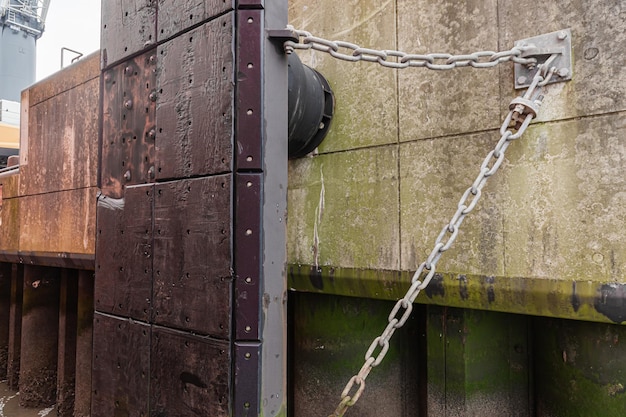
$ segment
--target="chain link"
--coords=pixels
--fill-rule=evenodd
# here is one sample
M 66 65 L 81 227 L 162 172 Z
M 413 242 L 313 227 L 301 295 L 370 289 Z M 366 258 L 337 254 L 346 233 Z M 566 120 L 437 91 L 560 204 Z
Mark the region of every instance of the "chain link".
M 480 51 L 469 54 L 453 55 L 445 53 L 411 54 L 394 50 L 379 50 L 364 48 L 350 42 L 338 41 L 332 41 L 314 36 L 309 32 L 295 29 L 291 26 L 287 27 L 298 36 L 299 42 L 289 41 L 284 42 L 284 50 L 288 55 L 297 49 L 302 50 L 314 50 L 324 52 L 338 59 L 351 62 L 363 61 L 377 63 L 384 67 L 400 69 L 411 67 L 423 67 L 433 70 L 446 70 L 463 67 L 484 68 L 491 68 L 503 62 L 511 61 L 532 67 L 537 64 L 536 58 L 525 58 L 521 56 L 524 51 L 533 47 L 532 45 L 516 46 L 509 50 L 500 52 L 486 51 Z
M 505 153 L 512 141 L 519 139 L 536 116 L 543 97 L 540 93 L 542 87 L 550 80 L 556 69 L 550 66 L 556 55 L 552 55 L 545 63 L 540 65 L 529 87 L 523 95 L 512 100 L 509 107 L 509 112 L 500 128 L 500 138 L 493 150 L 488 153 L 481 164 L 479 173 L 471 186 L 467 188 L 458 202 L 456 211 L 450 220 L 442 229 L 435 241 L 434 247 L 426 260 L 419 265 L 411 280 L 411 284 L 404 296 L 396 302 L 388 317 L 388 323 L 380 336 L 376 337 L 366 351 L 364 364 L 357 374 L 351 377 L 341 394 L 341 400 L 331 417 L 342 417 L 350 407 L 358 401 L 365 388 L 365 381 L 372 369 L 381 363 L 389 349 L 389 342 L 395 331 L 404 325 L 412 313 L 414 301 L 421 291 L 427 287 L 435 274 L 437 264 L 443 253 L 449 249 L 457 238 L 461 225 L 468 214 L 473 211 L 482 195 L 482 190 L 489 178 L 497 172 L 504 160 Z M 467 66 L 478 68 L 492 67 L 501 62 L 512 61 L 533 66 L 537 60 L 520 58 L 522 49 L 516 47 L 509 51 L 495 53 L 488 51 L 465 55 L 434 54 L 424 55 L 411 55 L 396 51 L 379 51 L 360 47 L 354 44 L 338 41 L 333 42 L 314 37 L 308 32 L 296 31 L 299 37 L 304 38 L 303 43 L 285 42 L 285 49 L 288 54 L 295 49 L 312 49 L 326 52 L 337 58 L 353 62 L 359 61 L 376 62 L 384 66 L 393 68 L 422 67 L 438 70 Z M 353 50 L 351 55 L 340 52 L 340 48 Z M 396 61 L 388 61 L 388 57 L 394 57 Z M 488 61 L 479 61 L 486 57 Z

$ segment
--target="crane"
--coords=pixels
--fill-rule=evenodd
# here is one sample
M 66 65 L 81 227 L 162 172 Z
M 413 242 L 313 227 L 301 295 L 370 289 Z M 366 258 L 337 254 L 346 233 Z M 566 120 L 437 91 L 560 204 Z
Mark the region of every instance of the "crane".
M 0 0 L 0 99 L 19 102 L 21 91 L 35 81 L 36 45 L 36 40 L 40 38 L 44 31 L 45 21 L 51 0 Z
M 35 81 L 36 57 L 36 41 L 43 35 L 47 13 L 49 8 L 50 0 L 0 0 L 0 168 L 5 167 L 8 156 L 17 154 L 19 146 L 19 123 L 21 92 Z

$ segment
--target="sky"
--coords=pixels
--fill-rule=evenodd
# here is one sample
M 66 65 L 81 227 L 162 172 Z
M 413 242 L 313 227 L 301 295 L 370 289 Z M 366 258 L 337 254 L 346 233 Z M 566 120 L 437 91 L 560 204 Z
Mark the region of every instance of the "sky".
M 100 49 L 100 6 L 101 0 L 51 0 L 43 35 L 37 42 L 36 77 L 37 81 L 47 77 L 60 69 L 61 63 L 61 51 L 63 47 L 78 51 L 86 55 Z M 64 55 L 64 64 L 68 65 L 76 55 L 66 51 Z

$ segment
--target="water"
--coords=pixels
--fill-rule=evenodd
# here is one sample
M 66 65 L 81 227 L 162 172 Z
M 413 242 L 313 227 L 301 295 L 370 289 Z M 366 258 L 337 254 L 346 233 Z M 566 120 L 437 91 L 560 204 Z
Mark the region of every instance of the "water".
M 0 417 L 41 417 L 50 416 L 48 417 L 56 416 L 56 413 L 53 413 L 54 407 L 42 409 L 36 408 L 23 408 L 19 406 L 19 393 L 9 389 L 5 381 L 0 381 Z

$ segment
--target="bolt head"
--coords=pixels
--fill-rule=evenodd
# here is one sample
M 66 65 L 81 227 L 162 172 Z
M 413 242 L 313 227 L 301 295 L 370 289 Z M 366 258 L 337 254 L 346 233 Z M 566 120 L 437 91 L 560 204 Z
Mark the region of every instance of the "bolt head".
M 130 181 L 131 179 L 131 174 L 130 170 L 127 170 L 124 175 L 124 179 L 127 181 Z
M 566 32 L 564 31 L 560 31 L 559 33 L 558 31 L 557 38 L 560 40 L 565 40 L 567 37 L 568 36 Z
M 562 68 L 558 70 L 557 73 L 559 77 L 564 78 L 568 76 L 569 74 L 569 70 L 566 68 Z
M 521 85 L 525 84 L 528 81 L 527 77 L 523 76 L 521 76 L 517 78 L 517 83 Z
M 133 105 L 132 100 L 131 101 L 130 99 L 125 101 L 124 105 L 127 109 L 131 109 Z

